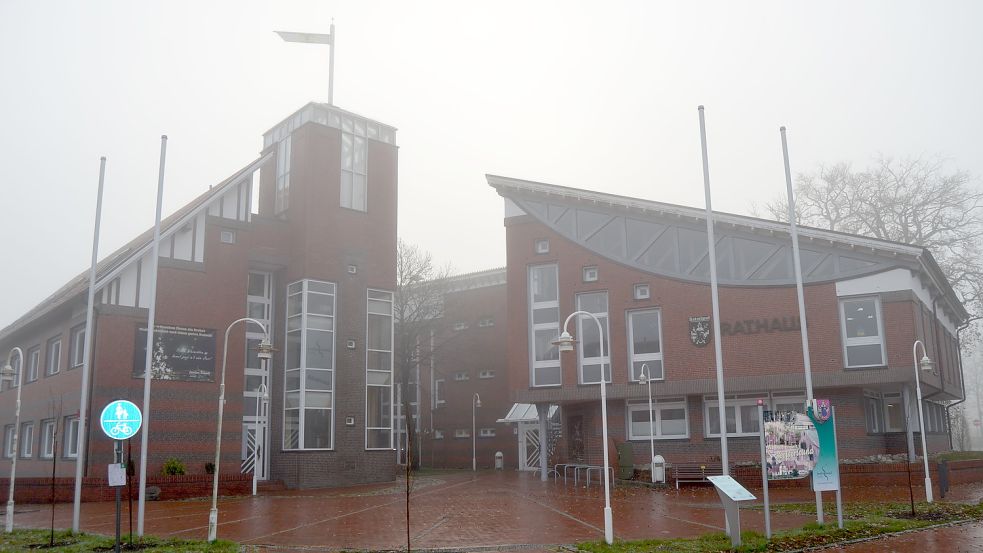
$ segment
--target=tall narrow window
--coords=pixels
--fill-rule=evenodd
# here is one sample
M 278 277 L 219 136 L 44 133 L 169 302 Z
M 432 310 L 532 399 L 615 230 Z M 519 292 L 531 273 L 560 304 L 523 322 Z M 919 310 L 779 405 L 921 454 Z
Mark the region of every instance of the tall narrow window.
M 393 321 L 393 293 L 384 291 L 367 290 L 366 370 L 366 430 L 365 449 L 392 449 L 392 419 Z
M 286 210 L 289 206 L 290 169 L 291 147 L 291 136 L 289 135 L 277 143 L 275 206 L 274 213 L 279 214 Z
M 29 458 L 33 456 L 34 434 L 34 422 L 27 422 L 21 424 L 21 431 L 18 439 L 19 439 L 21 451 L 20 456 L 23 458 Z
M 287 344 L 285 356 L 283 449 L 333 449 L 334 405 L 335 283 L 312 280 L 303 280 L 288 285 L 287 308 Z
M 598 334 L 598 327 L 594 320 L 585 316 L 578 316 L 577 323 L 579 340 L 578 344 L 580 361 L 580 384 L 599 384 L 601 380 L 601 372 L 603 368 L 605 382 L 611 383 L 610 350 L 608 315 L 608 297 L 607 292 L 593 292 L 576 295 L 577 309 L 591 313 L 599 320 L 603 336 Z M 603 339 L 603 358 L 600 354 Z
M 85 333 L 85 325 L 79 325 L 71 330 L 70 337 L 69 367 L 74 368 L 83 365 L 84 361 Z
M 661 314 L 659 309 L 650 309 L 648 310 L 632 311 L 628 313 L 628 322 L 629 336 L 628 340 L 632 381 L 638 381 L 641 377 L 643 365 L 647 365 L 647 378 L 659 380 L 664 379 L 663 364 L 663 355 L 661 347 Z
M 64 436 L 63 440 L 64 444 L 63 451 L 66 458 L 77 458 L 79 444 L 78 440 L 79 418 L 73 415 L 65 418 L 64 427 Z
M 885 362 L 884 344 L 879 300 L 876 296 L 867 298 L 845 299 L 840 301 L 841 328 L 843 337 L 845 366 L 851 368 L 883 366 Z
M 529 309 L 530 382 L 532 386 L 556 386 L 562 383 L 558 348 L 551 343 L 559 336 L 558 276 L 556 264 L 529 267 Z
M 15 452 L 13 440 L 14 436 L 14 427 L 13 423 L 5 426 L 4 433 L 4 456 L 7 458 L 12 458 Z
M 47 376 L 53 375 L 59 372 L 60 368 L 61 342 L 61 336 L 49 340 L 47 347 L 46 372 Z
M 37 380 L 39 376 L 40 364 L 40 347 L 37 346 L 28 351 L 28 365 L 27 378 L 26 382 L 32 382 Z
M 342 129 L 341 160 L 342 164 L 341 179 L 341 206 L 361 211 L 367 211 L 367 142 L 364 131 L 365 127 L 364 122 L 345 117 L 342 121 Z
M 56 420 L 52 419 L 42 421 L 41 436 L 41 457 L 50 459 L 54 456 L 56 424 Z

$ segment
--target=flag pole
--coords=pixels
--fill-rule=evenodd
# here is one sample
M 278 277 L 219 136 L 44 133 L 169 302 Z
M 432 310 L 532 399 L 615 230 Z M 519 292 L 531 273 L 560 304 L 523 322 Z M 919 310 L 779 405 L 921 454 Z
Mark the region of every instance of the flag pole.
M 718 410 L 720 430 L 720 442 L 722 469 L 724 475 L 729 475 L 729 462 L 723 372 L 722 349 L 720 330 L 719 298 L 716 265 L 714 228 L 711 201 L 704 108 L 701 104 L 698 108 L 699 116 L 706 212 L 712 308 L 713 337 L 716 367 Z
M 330 42 L 329 65 L 329 79 L 328 104 L 333 106 L 334 70 L 335 47 L 336 41 L 336 32 L 333 17 L 329 30 Z
M 805 308 L 803 284 L 794 195 L 791 176 L 786 133 L 786 126 L 780 127 L 788 203 L 788 213 L 792 243 L 794 272 L 795 276 L 802 348 L 807 401 L 808 406 L 814 398 L 807 321 L 805 314 Z M 820 525 L 824 523 L 823 501 L 821 492 L 815 491 L 817 521 Z
M 74 491 L 72 532 L 77 534 L 79 530 L 82 477 L 85 465 L 85 456 L 86 452 L 85 441 L 89 396 L 90 361 L 93 339 L 94 300 L 102 204 L 104 185 L 106 157 L 102 156 L 100 160 L 100 165 L 93 239 L 88 289 L 83 362 L 81 381 L 81 391 L 77 433 L 77 452 Z
M 149 271 L 150 277 L 147 334 L 142 411 L 143 423 L 141 441 L 137 533 L 138 537 L 143 537 L 144 529 L 146 494 L 146 478 L 148 447 L 148 438 L 150 431 L 150 392 L 152 376 L 152 360 L 154 335 L 159 247 L 165 160 L 166 155 L 167 135 L 161 135 L 161 142 L 155 223 Z

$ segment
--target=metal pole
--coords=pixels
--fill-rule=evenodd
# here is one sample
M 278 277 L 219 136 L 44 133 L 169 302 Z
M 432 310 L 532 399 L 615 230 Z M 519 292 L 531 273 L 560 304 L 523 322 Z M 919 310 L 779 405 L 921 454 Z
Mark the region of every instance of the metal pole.
M 811 368 L 811 360 L 808 335 L 807 320 L 805 313 L 805 308 L 803 284 L 794 197 L 787 144 L 786 127 L 780 127 L 788 203 L 788 213 L 792 243 L 794 272 L 796 281 L 796 288 L 800 325 L 800 332 L 803 356 L 804 370 L 807 400 L 807 404 L 811 403 L 814 398 Z M 817 491 L 815 494 L 817 517 L 821 524 L 823 514 L 822 493 Z
M 476 411 L 477 407 L 480 402 L 480 398 L 479 393 L 475 392 L 472 399 L 472 468 L 473 472 L 476 472 Z M 544 447 L 544 443 L 541 436 L 541 447 Z
M 77 454 L 75 472 L 72 533 L 79 533 L 82 479 L 84 472 L 87 449 L 85 445 L 89 395 L 90 361 L 93 341 L 94 313 L 94 302 L 98 249 L 101 221 L 102 197 L 103 197 L 106 157 L 102 156 L 100 160 L 100 166 L 93 240 L 90 269 L 86 316 L 85 337 L 81 378 L 81 389 L 77 439 Z
M 653 405 L 651 387 L 651 378 L 650 369 L 647 363 L 643 363 L 642 369 L 645 373 L 646 382 L 648 387 L 648 400 L 650 424 L 650 478 L 652 483 L 655 483 L 655 479 L 654 468 L 655 464 L 654 441 L 654 424 Z
M 718 290 L 716 264 L 714 228 L 711 201 L 707 146 L 705 124 L 704 106 L 700 105 L 698 109 L 699 116 L 705 196 L 708 243 L 708 251 L 711 287 L 713 336 L 715 354 L 718 406 L 718 414 L 719 418 L 722 470 L 724 475 L 729 475 L 729 459 L 728 452 L 723 369 Z
M 261 383 L 258 391 L 261 395 L 257 397 L 256 420 L 254 430 L 254 437 L 253 458 L 254 464 L 253 468 L 252 491 L 254 497 L 257 493 L 257 478 L 259 466 L 259 456 L 260 438 L 259 434 L 260 424 L 260 419 L 262 412 L 262 405 L 265 401 L 267 392 L 265 383 Z M 264 438 L 265 440 L 265 431 Z
M 759 399 L 758 404 L 759 438 L 761 461 L 761 471 L 763 495 L 766 537 L 771 540 L 771 531 L 770 508 L 769 491 L 767 467 L 765 423 L 764 416 L 763 402 Z
M 156 295 L 162 202 L 167 139 L 167 135 L 161 135 L 161 142 L 155 223 L 149 272 L 149 298 L 145 366 L 142 409 L 144 420 L 144 430 L 141 437 L 137 534 L 141 538 L 144 534 L 145 505 L 146 501 L 146 476 L 151 414 L 150 409 L 153 347 L 156 305 Z
M 927 354 L 925 346 L 920 340 L 916 340 L 913 346 L 913 352 L 917 402 L 919 421 L 919 431 L 921 444 L 925 478 L 924 480 L 926 499 L 928 503 L 933 503 L 933 491 L 928 462 L 928 452 L 926 443 L 922 401 L 922 393 L 920 385 L 919 368 L 919 364 L 917 356 L 917 345 L 922 345 L 923 352 L 927 359 Z
M 331 38 L 329 60 L 329 85 L 328 104 L 333 105 L 334 65 L 336 38 L 334 22 L 332 18 L 332 22 L 329 29 L 329 33 Z
M 19 364 L 19 368 L 16 374 L 13 374 L 11 382 L 17 382 L 17 391 L 15 411 L 15 423 L 13 431 L 13 454 L 11 460 L 11 471 L 5 517 L 5 527 L 6 533 L 11 533 L 13 529 L 14 505 L 14 492 L 16 476 L 16 465 L 18 454 L 18 446 L 20 419 L 21 399 L 21 391 L 23 387 L 23 381 L 21 377 L 24 369 L 24 360 L 23 351 L 18 347 L 13 347 L 8 354 L 7 363 L 7 368 L 11 365 L 10 361 L 14 352 L 18 352 Z
M 840 483 L 835 492 L 836 497 L 838 529 L 843 529 L 843 519 L 842 496 L 841 490 L 842 486 Z M 836 451 L 836 457 L 837 471 L 839 466 L 839 450 L 837 441 L 836 424 L 835 406 L 831 406 L 831 415 L 833 426 L 833 432 L 834 444 L 837 444 Z
M 604 359 L 604 332 L 599 319 L 591 313 L 587 313 L 594 321 L 597 325 L 598 329 L 599 343 L 599 351 L 602 362 L 601 369 L 601 397 L 602 419 L 602 431 L 604 471 L 605 501 L 604 515 L 605 531 L 605 540 L 607 544 L 613 544 L 613 520 L 612 511 L 610 503 L 610 487 L 608 440 L 606 397 L 606 382 L 603 359 Z
M 225 379 L 227 363 L 228 343 L 229 333 L 234 326 L 241 322 L 252 322 L 260 326 L 267 341 L 268 335 L 265 325 L 255 319 L 246 317 L 235 320 L 227 327 L 224 338 L 223 351 L 223 356 L 219 390 L 218 409 L 218 419 L 216 435 L 216 448 L 214 462 L 212 501 L 208 522 L 208 542 L 215 542 L 217 535 L 217 525 L 218 513 L 217 504 L 218 484 L 220 468 L 220 459 L 221 437 L 225 398 Z
M 115 553 L 120 553 L 121 529 L 121 486 L 115 486 Z M 114 440 L 114 459 L 116 463 L 122 463 L 122 440 Z

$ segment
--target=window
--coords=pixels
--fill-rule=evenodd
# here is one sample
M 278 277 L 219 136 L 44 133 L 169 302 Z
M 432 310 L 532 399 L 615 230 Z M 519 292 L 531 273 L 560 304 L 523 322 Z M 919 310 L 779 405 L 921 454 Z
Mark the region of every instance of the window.
M 605 382 L 611 383 L 610 350 L 608 315 L 608 299 L 607 292 L 594 292 L 576 295 L 577 309 L 591 313 L 599 320 L 604 337 L 598 335 L 598 327 L 594 320 L 589 317 L 583 316 L 577 316 L 578 351 L 580 359 L 580 384 L 599 384 L 601 380 L 601 369 L 603 364 Z M 604 342 L 603 357 L 601 355 L 601 342 L 602 338 Z
M 904 431 L 905 419 L 904 407 L 902 401 L 902 394 L 898 393 L 883 393 L 884 419 L 884 432 L 900 432 Z
M 342 164 L 341 179 L 341 206 L 363 212 L 367 210 L 366 202 L 367 190 L 367 141 L 364 131 L 365 127 L 364 122 L 354 121 L 344 116 L 342 123 L 342 129 L 341 160 Z
M 840 301 L 841 330 L 844 341 L 844 350 L 845 366 L 851 368 L 884 366 L 885 362 L 885 357 L 883 335 L 883 325 L 881 321 L 879 297 L 869 297 L 867 298 L 846 299 Z
M 291 155 L 291 136 L 289 135 L 277 143 L 276 179 L 275 200 L 274 210 L 275 214 L 279 214 L 285 211 L 289 206 L 290 169 Z
M 226 244 L 236 244 L 236 235 L 235 231 L 227 230 L 222 230 L 220 233 L 220 242 Z
M 495 437 L 496 433 L 496 428 L 480 428 L 479 431 L 479 437 L 486 438 Z
M 586 283 L 587 282 L 596 282 L 598 279 L 598 267 L 594 266 L 583 267 L 582 276 L 582 281 Z
M 648 310 L 632 311 L 628 312 L 628 339 L 631 373 L 630 377 L 632 381 L 640 380 L 643 365 L 647 365 L 647 377 L 656 380 L 663 380 L 665 376 L 663 368 L 663 354 L 661 348 L 661 312 L 658 308 Z
M 71 329 L 70 338 L 69 364 L 70 368 L 82 366 L 84 362 L 85 340 L 85 326 L 81 325 Z
M 884 431 L 884 413 L 883 402 L 879 394 L 875 392 L 865 392 L 864 399 L 864 403 L 866 426 L 867 433 L 880 433 Z
M 485 328 L 494 326 L 494 319 L 491 317 L 486 317 L 479 320 L 478 325 L 481 328 Z
M 306 279 L 290 284 L 287 289 L 286 346 L 285 350 L 283 449 L 333 449 L 334 405 L 335 283 Z
M 638 300 L 649 299 L 650 297 L 650 289 L 648 284 L 635 284 L 633 293 L 634 299 Z
M 9 458 L 13 458 L 15 450 L 14 445 L 14 425 L 9 424 L 5 426 L 4 433 L 4 457 Z
M 559 336 L 558 274 L 556 265 L 529 266 L 529 324 L 530 374 L 530 385 L 535 386 L 557 386 L 562 383 L 558 348 L 551 343 Z
M 479 378 L 482 379 L 490 379 L 495 377 L 495 371 L 493 370 L 483 370 L 479 372 Z
M 60 368 L 61 341 L 60 336 L 49 340 L 47 345 L 46 376 L 54 375 L 59 372 Z
M 456 322 L 453 326 L 453 330 L 456 331 L 460 331 L 465 330 L 469 328 L 469 326 L 467 322 Z
M 446 403 L 444 396 L 444 386 L 445 382 L 444 379 L 436 379 L 434 382 L 434 398 L 435 406 Z
M 434 434 L 433 438 L 436 439 L 442 439 L 444 438 L 443 431 L 441 430 L 434 430 Z
M 393 294 L 389 292 L 369 289 L 367 293 L 366 367 L 366 449 L 392 449 L 392 383 L 393 361 Z
M 21 453 L 20 451 L 21 458 L 29 458 L 33 456 L 34 428 L 34 422 L 27 422 L 21 424 L 21 430 L 19 438 Z
M 457 372 L 454 376 L 454 380 L 457 381 L 466 381 L 470 379 L 469 373 L 465 372 Z
M 54 457 L 55 449 L 56 422 L 53 418 L 48 420 L 42 421 L 41 426 L 41 457 L 50 459 Z
M 470 430 L 466 429 L 456 429 L 455 432 L 455 438 L 470 438 L 471 434 Z
M 550 249 L 550 244 L 548 239 L 540 239 L 535 241 L 535 248 L 534 250 L 536 254 L 544 254 L 549 253 Z
M 37 346 L 28 351 L 28 361 L 27 382 L 32 382 L 37 380 L 39 376 L 40 360 L 40 347 Z
M 769 400 L 767 391 L 760 394 L 726 395 L 725 416 L 728 436 L 756 436 L 759 432 L 760 424 L 757 401 L 765 398 L 765 405 L 770 406 L 773 402 Z M 706 396 L 704 403 L 705 432 L 707 437 L 720 437 L 720 425 L 717 396 Z M 789 406 L 800 412 L 805 401 L 798 402 L 787 398 L 783 399 L 774 398 L 775 410 L 790 410 Z
M 79 445 L 78 440 L 79 418 L 73 415 L 65 418 L 64 423 L 64 429 L 63 448 L 64 456 L 70 458 L 77 458 Z
M 654 401 L 650 419 L 650 413 L 648 407 L 648 402 L 628 404 L 629 440 L 650 439 L 650 428 L 655 430 L 652 436 L 656 439 L 666 439 L 685 438 L 689 437 L 688 413 L 685 398 L 671 398 Z

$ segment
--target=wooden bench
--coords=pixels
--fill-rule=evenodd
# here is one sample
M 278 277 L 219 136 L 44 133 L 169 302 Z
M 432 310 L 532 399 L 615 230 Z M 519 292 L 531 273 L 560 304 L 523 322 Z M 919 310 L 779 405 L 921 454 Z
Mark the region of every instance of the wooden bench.
M 722 464 L 719 462 L 705 462 L 701 463 L 677 463 L 672 466 L 675 475 L 676 487 L 678 490 L 680 482 L 709 482 L 708 477 L 722 474 Z

